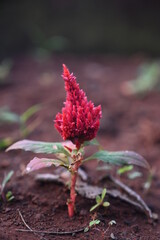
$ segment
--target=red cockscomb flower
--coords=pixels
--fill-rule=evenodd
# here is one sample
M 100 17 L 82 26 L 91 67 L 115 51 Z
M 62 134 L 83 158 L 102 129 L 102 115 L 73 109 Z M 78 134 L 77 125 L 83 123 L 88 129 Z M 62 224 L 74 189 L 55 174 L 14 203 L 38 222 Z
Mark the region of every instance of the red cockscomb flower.
M 74 73 L 70 73 L 66 66 L 63 63 L 63 74 L 62 76 L 65 82 L 65 89 L 67 94 L 66 98 L 66 102 L 63 104 L 65 105 L 62 109 L 62 113 L 58 113 L 56 116 L 55 121 L 55 127 L 61 135 L 62 136 L 64 140 L 70 140 L 79 148 L 81 144 L 85 141 L 93 139 L 96 135 L 99 128 L 101 115 L 102 115 L 101 108 L 101 106 L 94 107 L 94 104 L 90 101 L 88 102 L 84 91 L 79 88 L 79 85 L 76 81 L 76 77 L 72 74 Z

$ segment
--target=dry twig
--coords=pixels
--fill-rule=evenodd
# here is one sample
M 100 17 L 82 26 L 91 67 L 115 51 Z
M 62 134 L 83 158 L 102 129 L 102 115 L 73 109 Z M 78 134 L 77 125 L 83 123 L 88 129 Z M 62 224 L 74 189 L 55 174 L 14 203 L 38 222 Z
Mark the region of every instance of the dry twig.
M 19 209 L 18 212 L 22 221 L 26 227 L 28 229 L 16 229 L 17 231 L 22 232 L 31 232 L 36 235 L 39 236 L 39 234 L 57 235 L 71 235 L 82 232 L 84 231 L 85 227 L 83 227 L 83 228 L 70 231 L 46 231 L 34 230 L 28 225 L 24 219 L 23 215 L 21 213 Z

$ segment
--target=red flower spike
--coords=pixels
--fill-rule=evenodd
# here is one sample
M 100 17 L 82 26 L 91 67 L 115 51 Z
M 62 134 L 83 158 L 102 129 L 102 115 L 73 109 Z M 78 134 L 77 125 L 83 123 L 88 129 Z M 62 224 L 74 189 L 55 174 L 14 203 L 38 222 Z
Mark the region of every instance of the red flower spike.
M 79 88 L 79 84 L 76 81 L 76 77 L 72 74 L 74 73 L 70 73 L 66 66 L 63 63 L 63 74 L 62 76 L 65 82 L 65 89 L 67 94 L 66 98 L 66 102 L 63 104 L 65 105 L 62 109 L 62 113 L 58 113 L 56 116 L 55 121 L 55 127 L 61 135 L 62 136 L 64 140 L 70 140 L 75 144 L 78 149 L 84 141 L 92 140 L 91 139 L 95 138 L 96 135 L 99 128 L 100 123 L 100 119 L 102 115 L 101 108 L 101 106 L 94 107 L 94 105 L 90 100 L 88 103 L 87 98 L 85 92 Z

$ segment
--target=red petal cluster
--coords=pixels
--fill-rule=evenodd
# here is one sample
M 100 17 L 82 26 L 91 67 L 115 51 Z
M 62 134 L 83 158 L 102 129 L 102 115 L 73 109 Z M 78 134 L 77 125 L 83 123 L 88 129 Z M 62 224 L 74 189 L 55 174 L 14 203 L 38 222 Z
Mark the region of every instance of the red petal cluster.
M 70 75 L 70 73 L 66 66 L 63 63 L 63 74 L 62 76 L 65 82 L 65 89 L 67 94 L 66 98 L 66 102 L 63 104 L 65 105 L 62 109 L 62 113 L 58 113 L 56 116 L 55 121 L 55 127 L 62 136 L 64 140 L 70 140 L 79 148 L 81 144 L 85 141 L 93 139 L 96 135 L 99 128 L 101 115 L 102 115 L 101 108 L 101 106 L 94 107 L 94 104 L 90 101 L 88 102 L 84 91 L 79 88 L 79 84 L 77 84 L 76 79 L 72 72 Z

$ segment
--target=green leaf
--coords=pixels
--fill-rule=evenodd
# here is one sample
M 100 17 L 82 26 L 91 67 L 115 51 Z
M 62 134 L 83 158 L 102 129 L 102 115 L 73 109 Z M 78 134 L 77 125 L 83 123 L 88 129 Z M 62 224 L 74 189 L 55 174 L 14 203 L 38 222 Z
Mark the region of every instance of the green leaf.
M 11 201 L 16 197 L 12 196 L 6 200 L 9 202 Z
M 160 65 L 159 62 L 154 62 L 150 64 L 146 64 L 142 65 L 140 73 L 137 77 L 137 78 L 133 80 L 126 83 L 127 90 L 132 94 L 145 94 L 150 91 L 154 89 L 157 89 L 157 84 L 159 80 L 160 69 Z
M 83 162 L 94 159 L 97 159 L 103 161 L 103 162 L 118 165 L 122 165 L 131 164 L 146 168 L 149 168 L 149 165 L 147 161 L 140 155 L 132 151 L 125 151 L 111 152 L 102 150 L 97 152 L 91 156 L 83 160 Z
M 56 159 L 40 158 L 35 157 L 35 158 L 30 161 L 26 168 L 26 170 L 28 173 L 33 171 L 38 170 L 42 168 L 49 167 L 53 165 L 57 167 L 60 166 L 62 166 L 67 167 L 66 162 L 65 164 L 62 160 Z
M 37 112 L 39 111 L 41 107 L 39 106 L 41 105 L 36 104 L 38 105 L 35 105 L 27 109 L 20 117 L 21 121 L 24 123 L 32 116 Z
M 151 187 L 151 182 L 145 182 L 144 185 L 144 189 L 147 190 Z
M 13 138 L 9 137 L 5 137 L 7 138 L 0 139 L 0 150 L 2 150 L 6 148 L 14 142 Z
M 6 151 L 14 150 L 19 149 L 25 150 L 26 151 L 30 151 L 36 153 L 43 153 L 50 154 L 63 153 L 68 156 L 70 156 L 70 153 L 63 147 L 61 143 L 43 142 L 39 141 L 23 140 L 21 141 L 19 141 L 10 146 Z
M 106 188 L 104 188 L 101 195 L 101 200 L 103 201 L 107 192 Z
M 89 227 L 92 227 L 94 225 L 98 225 L 100 222 L 101 221 L 97 219 L 95 220 L 94 220 L 89 223 Z
M 11 191 L 8 191 L 6 195 L 6 198 L 8 202 L 12 201 L 14 198 L 14 197 Z
M 89 231 L 89 227 L 87 227 L 84 229 L 84 233 L 88 232 Z
M 142 173 L 138 171 L 134 171 L 134 172 L 128 174 L 128 178 L 130 179 L 134 179 L 140 177 L 142 177 Z
M 6 185 L 10 180 L 12 176 L 14 173 L 14 171 L 11 171 L 4 177 L 1 188 L 1 193 L 2 193 Z
M 117 173 L 120 175 L 125 173 L 126 172 L 131 171 L 133 169 L 133 165 L 127 165 L 129 166 L 125 166 L 123 167 L 118 169 Z
M 110 203 L 106 201 L 106 202 L 103 203 L 103 206 L 106 207 L 110 206 Z
M 18 114 L 14 113 L 9 110 L 5 108 L 1 108 L 0 111 L 0 123 L 20 123 L 20 116 Z
M 96 197 L 96 201 L 99 205 L 101 202 L 101 198 L 98 194 Z
M 98 202 L 97 204 L 92 207 L 91 206 L 90 212 L 94 210 L 98 207 L 99 207 L 100 204 Z
M 85 146 L 96 145 L 100 145 L 96 138 L 90 141 L 85 141 L 83 144 L 84 148 Z
M 152 170 L 149 174 L 149 175 L 146 182 L 144 184 L 144 188 L 145 190 L 149 190 L 150 186 L 151 188 L 153 177 L 153 175 Z

